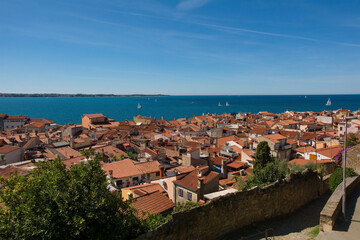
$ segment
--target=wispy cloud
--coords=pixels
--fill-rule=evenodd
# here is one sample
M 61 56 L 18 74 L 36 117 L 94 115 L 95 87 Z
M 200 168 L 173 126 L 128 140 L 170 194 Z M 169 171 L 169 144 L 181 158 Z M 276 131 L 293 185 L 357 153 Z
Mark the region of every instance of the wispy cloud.
M 342 42 L 323 39 L 319 39 L 310 37 L 281 33 L 262 31 L 252 29 L 237 27 L 215 24 L 206 23 L 200 20 L 198 16 L 187 16 L 186 18 L 182 17 L 178 17 L 176 14 L 156 15 L 140 13 L 132 12 L 118 11 L 119 13 L 141 17 L 154 18 L 173 21 L 179 22 L 206 27 L 219 31 L 226 32 L 232 34 L 248 33 L 273 37 L 302 40 L 306 41 L 327 43 L 330 44 L 359 48 L 360 44 L 356 43 Z M 188 3 L 190 8 L 190 6 L 194 6 L 200 7 L 204 5 L 210 1 L 208 0 L 185 0 L 178 5 L 178 10 L 180 6 L 185 7 Z
M 177 5 L 177 9 L 180 10 L 191 10 L 197 8 L 199 8 L 205 5 L 211 1 L 212 0 L 184 0 Z
M 219 25 L 202 23 L 198 22 L 194 22 L 194 24 L 200 25 L 214 29 L 220 31 L 228 32 L 234 34 L 238 34 L 242 32 L 245 32 L 260 35 L 264 35 L 268 36 L 286 38 L 293 39 L 306 40 L 304 41 L 320 42 L 327 43 L 339 45 L 353 47 L 360 47 L 360 44 L 343 42 L 339 42 L 335 41 L 318 39 L 300 36 L 279 33 L 269 32 L 260 31 L 244 28 L 232 27 Z

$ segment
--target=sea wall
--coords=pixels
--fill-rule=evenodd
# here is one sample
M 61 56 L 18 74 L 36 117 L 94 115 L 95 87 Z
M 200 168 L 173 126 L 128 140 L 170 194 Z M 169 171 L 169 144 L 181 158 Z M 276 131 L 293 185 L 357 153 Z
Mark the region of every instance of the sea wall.
M 229 232 L 253 223 L 285 215 L 293 212 L 305 204 L 316 198 L 328 189 L 323 182 L 328 180 L 321 180 L 315 172 L 307 169 L 302 173 L 292 174 L 285 179 L 276 182 L 263 188 L 257 187 L 247 191 L 233 193 L 213 200 L 201 206 L 186 211 L 173 214 L 171 220 L 154 230 L 139 236 L 137 240 L 148 239 L 155 239 L 159 240 L 166 239 L 215 239 Z

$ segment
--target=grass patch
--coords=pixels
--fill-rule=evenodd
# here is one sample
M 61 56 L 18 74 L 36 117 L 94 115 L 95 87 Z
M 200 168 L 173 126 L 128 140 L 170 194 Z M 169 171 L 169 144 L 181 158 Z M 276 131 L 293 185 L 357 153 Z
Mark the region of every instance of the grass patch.
M 315 239 L 319 233 L 320 232 L 319 225 L 315 226 L 312 230 L 311 229 L 310 236 Z

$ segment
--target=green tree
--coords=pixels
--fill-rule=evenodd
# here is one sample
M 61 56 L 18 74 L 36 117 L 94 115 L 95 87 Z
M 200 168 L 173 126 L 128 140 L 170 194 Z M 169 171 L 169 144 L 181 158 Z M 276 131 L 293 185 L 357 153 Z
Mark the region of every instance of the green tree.
M 271 183 L 281 178 L 284 178 L 289 171 L 288 167 L 286 162 L 281 162 L 277 160 L 270 155 L 270 149 L 266 141 L 263 141 L 258 144 L 255 156 L 255 160 L 252 174 L 247 176 L 246 180 L 240 180 L 237 185 L 239 190 L 248 189 L 254 186 L 263 186 Z
M 68 171 L 60 159 L 50 162 L 37 163 L 37 168 L 31 171 L 29 177 L 11 176 L 8 180 L 0 178 L 0 239 L 126 239 L 134 237 L 148 228 L 140 219 L 136 217 L 134 209 L 126 202 L 122 201 L 121 194 L 117 193 L 110 193 L 107 187 L 108 181 L 99 161 L 100 157 L 96 156 L 86 164 L 72 165 Z M 92 153 L 85 152 L 90 158 Z
M 349 133 L 347 136 L 346 144 L 348 148 L 350 145 L 351 147 L 356 145 L 359 144 L 358 138 L 356 134 L 354 133 Z
M 264 168 L 268 163 L 273 162 L 274 162 L 274 159 L 271 157 L 270 152 L 270 147 L 269 147 L 267 142 L 265 141 L 263 141 L 258 144 L 255 155 L 254 170 L 253 168 L 254 172 L 255 172 L 260 169 Z
M 329 179 L 329 187 L 331 191 L 335 191 L 335 190 L 339 184 L 343 181 L 343 168 L 337 168 L 332 174 Z M 346 168 L 345 175 L 346 177 L 350 177 L 357 176 L 357 173 L 351 168 Z

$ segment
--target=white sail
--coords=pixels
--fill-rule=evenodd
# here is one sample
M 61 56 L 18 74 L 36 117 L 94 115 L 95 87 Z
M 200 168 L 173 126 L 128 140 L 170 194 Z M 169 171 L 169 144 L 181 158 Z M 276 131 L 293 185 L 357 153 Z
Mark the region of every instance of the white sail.
M 219 107 L 222 106 L 220 102 L 218 104 Z
M 326 104 L 326 106 L 331 106 L 331 102 L 330 98 L 329 98 Z
M 139 104 L 141 103 L 138 103 L 137 108 L 140 109 L 143 107 Z
M 226 101 L 226 106 L 230 106 L 231 105 L 227 102 Z

